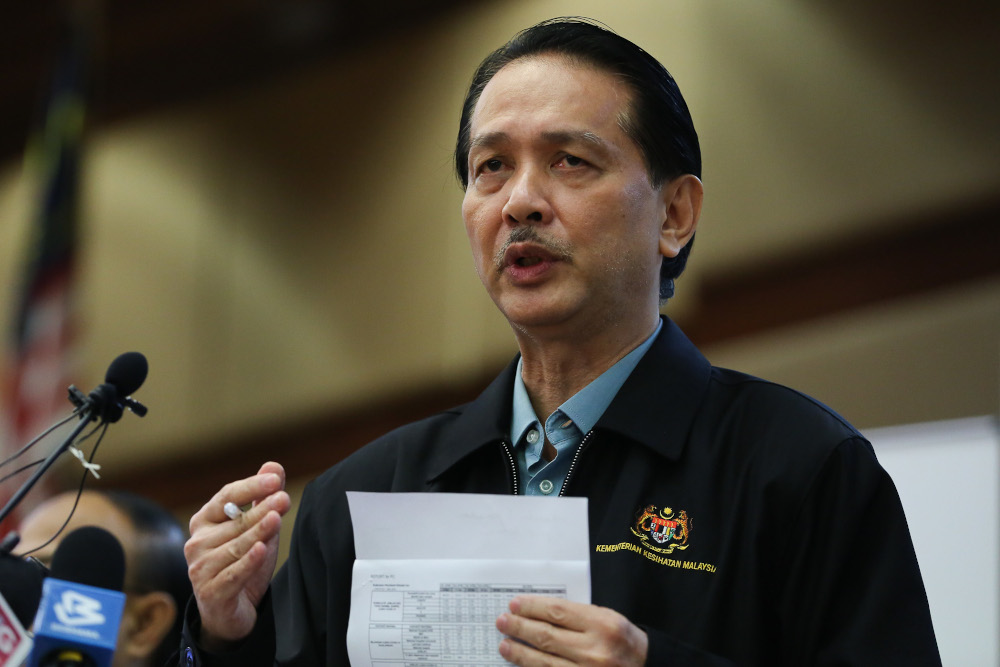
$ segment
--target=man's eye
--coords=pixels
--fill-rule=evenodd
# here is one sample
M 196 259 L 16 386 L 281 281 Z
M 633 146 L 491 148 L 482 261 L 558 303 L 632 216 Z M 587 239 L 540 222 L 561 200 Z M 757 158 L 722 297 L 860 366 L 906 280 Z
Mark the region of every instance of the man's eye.
M 503 164 L 501 160 L 497 159 L 491 159 L 486 161 L 482 164 L 481 171 L 484 172 L 494 172 L 498 171 L 502 168 Z
M 574 155 L 567 154 L 559 161 L 570 167 L 577 167 L 585 165 L 586 161 L 583 159 Z

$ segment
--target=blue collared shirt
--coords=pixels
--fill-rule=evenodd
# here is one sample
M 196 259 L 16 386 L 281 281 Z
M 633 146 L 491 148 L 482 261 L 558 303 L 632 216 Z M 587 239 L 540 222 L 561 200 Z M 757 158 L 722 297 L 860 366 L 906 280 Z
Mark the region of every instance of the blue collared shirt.
M 515 377 L 511 429 L 511 437 L 515 445 L 520 477 L 524 480 L 523 491 L 524 495 L 558 495 L 569 469 L 573 457 L 585 434 L 593 428 L 639 361 L 653 343 L 662 326 L 662 319 L 653 333 L 641 344 L 565 402 L 546 419 L 544 431 L 535 413 L 522 378 L 522 360 L 518 361 Z M 541 456 L 546 436 L 556 450 L 555 458 L 548 462 Z

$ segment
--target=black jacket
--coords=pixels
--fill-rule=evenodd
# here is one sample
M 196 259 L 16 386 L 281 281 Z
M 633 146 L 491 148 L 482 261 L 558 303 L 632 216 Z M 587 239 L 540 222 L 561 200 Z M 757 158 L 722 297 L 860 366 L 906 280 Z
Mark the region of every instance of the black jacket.
M 649 665 L 940 665 L 925 594 L 906 523 L 894 486 L 863 437 L 831 409 L 795 391 L 742 374 L 712 367 L 670 320 L 582 445 L 562 490 L 564 494 L 588 496 L 593 603 L 617 610 L 649 632 Z M 302 497 L 289 558 L 276 577 L 253 635 L 236 654 L 205 658 L 205 664 L 270 665 L 275 633 L 278 664 L 289 665 L 347 665 L 346 640 L 354 546 L 345 490 L 517 493 L 520 485 L 508 435 L 514 362 L 474 402 L 406 426 L 377 439 L 312 481 Z

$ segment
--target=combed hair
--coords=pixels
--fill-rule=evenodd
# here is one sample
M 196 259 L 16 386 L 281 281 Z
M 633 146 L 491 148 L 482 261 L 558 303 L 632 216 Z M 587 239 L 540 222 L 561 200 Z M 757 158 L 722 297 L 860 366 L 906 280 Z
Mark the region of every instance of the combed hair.
M 632 92 L 632 103 L 619 122 L 623 130 L 636 144 L 642 153 L 651 182 L 660 185 L 683 174 L 692 174 L 700 178 L 702 165 L 699 141 L 688 107 L 674 79 L 662 64 L 632 42 L 618 35 L 599 22 L 581 17 L 563 17 L 544 21 L 520 32 L 504 45 L 486 57 L 475 72 L 464 102 L 455 152 L 456 173 L 464 189 L 468 187 L 468 161 L 472 116 L 483 90 L 496 73 L 510 63 L 522 58 L 548 54 L 558 54 L 606 71 L 620 78 Z M 693 236 L 676 257 L 663 259 L 660 283 L 660 298 L 664 301 L 673 294 L 673 281 L 684 270 L 693 242 Z
M 164 664 L 179 644 L 185 607 L 192 594 L 192 590 L 183 549 L 187 534 L 180 524 L 167 510 L 150 500 L 134 494 L 122 491 L 108 491 L 105 495 L 112 504 L 130 519 L 136 534 L 134 557 L 126 572 L 126 588 L 132 592 L 143 594 L 161 590 L 171 595 L 177 607 L 177 614 L 173 628 L 161 643 L 153 657 L 155 664 Z

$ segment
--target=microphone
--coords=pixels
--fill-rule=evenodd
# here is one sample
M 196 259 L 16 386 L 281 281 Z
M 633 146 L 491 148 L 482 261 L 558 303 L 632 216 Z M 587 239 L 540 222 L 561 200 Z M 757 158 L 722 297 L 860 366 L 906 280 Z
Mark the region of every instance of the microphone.
M 141 418 L 147 414 L 147 408 L 128 396 L 137 390 L 145 380 L 148 370 L 147 359 L 140 352 L 127 352 L 117 357 L 106 371 L 105 382 L 86 395 L 72 384 L 68 389 L 69 399 L 79 410 L 80 421 L 65 439 L 42 463 L 0 510 L 0 523 L 7 517 L 60 455 L 70 447 L 89 422 L 101 419 L 105 425 L 119 421 L 126 407 Z M 36 442 L 37 438 L 22 451 Z
M 0 597 L 7 605 L 22 626 L 30 626 L 40 603 L 43 581 L 48 574 L 47 568 L 36 559 L 28 557 L 20 557 L 12 554 L 20 539 L 18 533 L 10 531 L 0 544 Z
M 126 596 L 122 592 L 125 570 L 124 552 L 118 540 L 106 530 L 93 526 L 86 526 L 69 533 L 54 552 L 50 576 L 44 581 L 41 602 L 35 621 L 34 647 L 28 663 L 28 667 L 68 667 L 72 665 L 91 667 L 111 667 Z
M 90 409 L 90 420 L 100 419 L 107 423 L 116 423 L 121 417 L 125 406 L 141 417 L 147 413 L 146 407 L 128 397 L 144 383 L 148 372 L 148 363 L 144 355 L 138 352 L 127 352 L 120 355 L 110 364 L 105 376 L 105 381 L 86 396 L 72 384 L 69 389 L 69 397 L 72 403 L 78 407 Z
M 0 667 L 18 667 L 31 650 L 32 642 L 30 637 L 15 613 L 6 602 L 4 597 L 0 594 Z
M 148 372 L 148 362 L 143 354 L 134 351 L 121 354 L 110 364 L 105 376 L 105 382 L 117 388 L 117 393 L 123 396 L 127 396 L 139 389 L 146 379 Z

